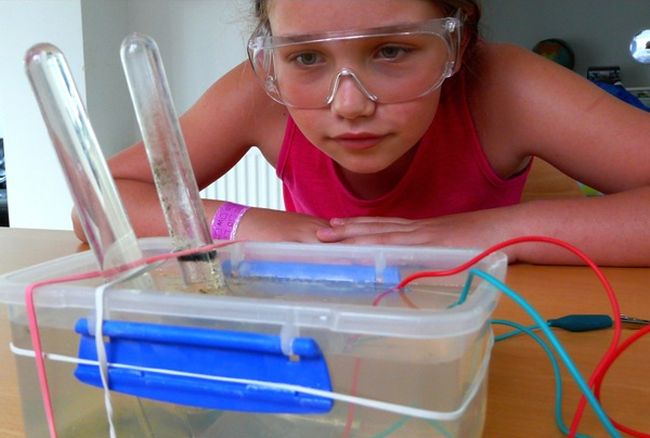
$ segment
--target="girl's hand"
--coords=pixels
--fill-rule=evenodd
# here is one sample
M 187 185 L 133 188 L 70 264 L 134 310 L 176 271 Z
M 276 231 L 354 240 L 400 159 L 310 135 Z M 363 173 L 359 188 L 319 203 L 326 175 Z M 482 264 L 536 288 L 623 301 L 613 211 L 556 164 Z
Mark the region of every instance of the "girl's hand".
M 506 235 L 504 226 L 489 219 L 492 214 L 491 209 L 480 212 L 459 214 L 430 219 L 413 220 L 400 218 L 366 217 L 347 218 L 343 219 L 337 218 L 331 220 L 329 226 L 321 228 L 317 231 L 317 235 L 321 242 L 334 243 L 400 245 L 423 245 L 445 247 L 485 248 L 513 236 Z M 514 253 L 510 253 L 509 256 L 513 262 Z
M 317 230 L 328 226 L 328 221 L 307 215 L 260 208 L 251 208 L 246 212 L 242 218 L 238 228 L 236 238 L 243 240 L 266 241 L 283 241 L 307 243 L 316 243 L 320 242 L 316 235 Z

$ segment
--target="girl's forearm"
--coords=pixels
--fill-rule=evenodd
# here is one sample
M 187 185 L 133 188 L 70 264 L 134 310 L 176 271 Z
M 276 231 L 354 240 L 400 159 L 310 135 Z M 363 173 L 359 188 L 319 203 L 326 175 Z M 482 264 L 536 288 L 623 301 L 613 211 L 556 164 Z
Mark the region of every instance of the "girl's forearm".
M 533 201 L 516 206 L 509 213 L 513 216 L 504 223 L 513 223 L 513 232 L 518 235 L 539 235 L 550 236 L 566 241 L 582 250 L 599 265 L 608 266 L 650 266 L 650 186 L 625 192 L 592 198 L 577 198 Z M 564 250 L 543 244 L 526 244 L 513 249 L 512 254 L 516 261 L 547 264 L 568 264 L 579 263 L 576 257 Z

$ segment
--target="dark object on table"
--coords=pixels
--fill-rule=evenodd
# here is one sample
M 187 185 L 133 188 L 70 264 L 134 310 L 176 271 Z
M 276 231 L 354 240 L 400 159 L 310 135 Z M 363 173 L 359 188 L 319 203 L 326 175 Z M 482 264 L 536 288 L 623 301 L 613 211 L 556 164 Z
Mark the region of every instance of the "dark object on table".
M 593 66 L 588 68 L 587 73 L 587 78 L 592 81 L 597 82 L 602 82 L 610 84 L 615 84 L 621 81 L 620 68 L 619 66 Z

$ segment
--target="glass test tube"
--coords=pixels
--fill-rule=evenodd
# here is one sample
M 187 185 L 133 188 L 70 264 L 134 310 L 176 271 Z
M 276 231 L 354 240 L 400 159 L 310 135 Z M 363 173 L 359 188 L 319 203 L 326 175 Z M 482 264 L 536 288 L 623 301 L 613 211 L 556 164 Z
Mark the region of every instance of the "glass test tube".
M 25 56 L 25 68 L 51 139 L 56 151 L 74 201 L 84 232 L 102 270 L 115 268 L 142 258 L 142 254 L 105 160 L 63 53 L 57 47 L 43 42 L 30 48 Z M 153 282 L 146 274 L 130 282 L 133 286 L 141 288 L 153 288 Z
M 160 53 L 156 43 L 150 36 L 134 33 L 125 38 L 121 47 L 121 58 L 129 89 L 168 229 L 177 250 L 196 248 L 207 245 L 213 242 L 202 205 L 199 192 L 173 103 Z M 186 284 L 200 285 L 201 292 L 216 292 L 224 286 L 223 276 L 216 258 L 216 251 L 179 259 Z

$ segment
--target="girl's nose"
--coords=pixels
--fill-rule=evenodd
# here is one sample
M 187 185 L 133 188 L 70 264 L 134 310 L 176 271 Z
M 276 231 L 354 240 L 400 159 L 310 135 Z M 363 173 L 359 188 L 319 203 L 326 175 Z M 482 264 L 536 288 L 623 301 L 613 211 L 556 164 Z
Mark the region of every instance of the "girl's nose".
M 330 110 L 337 115 L 346 119 L 353 119 L 359 117 L 367 117 L 373 114 L 376 107 L 376 103 L 370 99 L 368 95 L 361 90 L 353 77 L 342 77 L 337 88 L 334 92 L 333 98 L 330 105 Z

